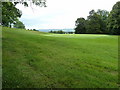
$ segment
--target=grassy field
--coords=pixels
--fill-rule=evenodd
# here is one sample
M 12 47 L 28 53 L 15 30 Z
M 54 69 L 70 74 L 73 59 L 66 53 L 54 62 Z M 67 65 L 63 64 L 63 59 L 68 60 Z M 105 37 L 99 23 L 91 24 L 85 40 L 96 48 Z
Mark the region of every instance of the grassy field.
M 51 34 L 40 32 L 22 30 L 18 29 L 14 29 L 6 28 L 4 27 L 2 32 L 3 38 L 3 71 L 3 88 L 114 88 L 118 87 L 118 75 L 117 71 L 118 67 L 118 36 L 100 35 L 86 35 L 64 34 Z

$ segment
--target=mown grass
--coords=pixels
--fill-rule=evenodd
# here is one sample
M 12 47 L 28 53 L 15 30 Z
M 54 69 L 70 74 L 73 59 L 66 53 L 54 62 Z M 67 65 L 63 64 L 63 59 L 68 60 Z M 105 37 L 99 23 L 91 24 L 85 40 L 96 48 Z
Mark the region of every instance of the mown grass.
M 22 30 L 18 29 L 14 29 L 3 27 L 2 35 L 3 45 L 2 44 L 3 50 L 3 88 L 114 88 L 118 87 L 118 72 L 117 74 L 118 66 L 118 36 L 100 35 L 71 35 L 54 34 L 50 34 L 39 32 Z

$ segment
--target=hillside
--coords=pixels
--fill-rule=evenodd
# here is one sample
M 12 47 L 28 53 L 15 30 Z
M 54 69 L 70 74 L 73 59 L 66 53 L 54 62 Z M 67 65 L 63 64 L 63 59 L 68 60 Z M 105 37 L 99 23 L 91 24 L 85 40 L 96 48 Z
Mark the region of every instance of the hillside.
M 117 87 L 118 77 L 117 78 L 118 72 L 117 74 L 118 64 L 118 36 L 102 35 L 91 35 L 93 34 L 88 35 L 84 34 L 80 35 L 70 34 L 52 34 L 35 31 L 22 30 L 3 27 L 2 34 L 3 46 L 2 44 L 3 50 L 3 62 L 2 60 L 3 66 L 3 88 L 13 88 L 11 87 L 18 88 L 113 88 Z

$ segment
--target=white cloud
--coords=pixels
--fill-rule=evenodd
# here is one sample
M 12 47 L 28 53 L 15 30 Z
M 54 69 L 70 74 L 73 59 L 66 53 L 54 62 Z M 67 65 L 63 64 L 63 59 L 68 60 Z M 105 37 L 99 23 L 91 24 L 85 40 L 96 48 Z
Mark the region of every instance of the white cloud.
M 23 14 L 22 17 L 19 19 L 25 24 L 26 28 L 34 29 L 33 28 L 37 29 L 41 28 L 46 29 L 44 28 L 48 29 L 53 28 L 51 29 L 56 28 L 74 28 L 75 20 L 80 17 L 84 17 L 85 18 L 89 15 L 89 11 L 93 9 L 95 10 L 99 9 L 103 9 L 106 10 L 111 11 L 111 10 L 113 6 L 118 0 L 47 0 L 47 6 L 46 8 L 42 7 L 35 6 L 29 7 L 25 7 L 21 5 L 17 5 L 17 8 L 21 9 Z

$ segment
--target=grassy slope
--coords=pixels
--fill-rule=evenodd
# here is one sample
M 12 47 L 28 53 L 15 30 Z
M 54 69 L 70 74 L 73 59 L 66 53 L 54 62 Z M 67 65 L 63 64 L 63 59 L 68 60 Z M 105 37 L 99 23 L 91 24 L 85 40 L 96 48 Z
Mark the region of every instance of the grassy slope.
M 28 88 L 33 87 L 37 88 L 40 87 L 62 87 L 83 88 L 93 88 L 95 87 L 100 88 L 117 87 L 117 78 L 118 80 L 117 73 L 117 62 L 118 64 L 117 57 L 117 40 L 118 40 L 117 36 L 95 35 L 59 35 L 49 34 L 37 32 L 21 30 L 7 28 L 3 28 L 3 87 L 24 87 Z

